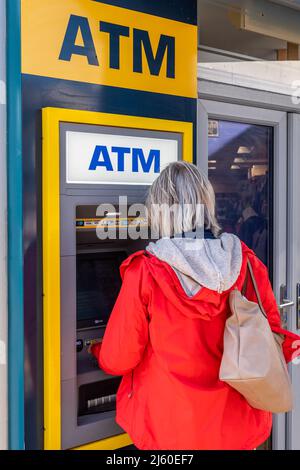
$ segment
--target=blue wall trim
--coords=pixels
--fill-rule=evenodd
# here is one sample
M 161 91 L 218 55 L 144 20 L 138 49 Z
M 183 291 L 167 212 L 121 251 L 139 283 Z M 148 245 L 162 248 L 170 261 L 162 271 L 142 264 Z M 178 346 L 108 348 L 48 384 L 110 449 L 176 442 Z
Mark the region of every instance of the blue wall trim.
M 149 0 L 145 1 L 137 0 L 90 0 L 102 3 L 122 7 L 128 9 L 133 10 L 166 18 L 195 25 L 197 25 L 197 0 Z
M 23 113 L 25 113 L 23 124 L 28 130 L 29 117 L 26 113 L 28 109 L 41 109 L 42 107 L 51 106 L 61 107 L 119 114 L 125 114 L 148 117 L 177 120 L 192 122 L 196 120 L 196 109 L 197 103 L 196 99 L 164 94 L 128 89 L 110 86 L 93 84 L 26 74 L 22 74 L 23 102 Z
M 10 449 L 19 450 L 24 448 L 24 331 L 23 308 L 23 232 L 22 209 L 22 138 L 21 89 L 21 48 L 20 25 L 20 0 L 7 0 L 7 107 L 8 111 L 7 122 L 8 135 L 7 148 L 8 196 L 8 381 L 9 445 Z

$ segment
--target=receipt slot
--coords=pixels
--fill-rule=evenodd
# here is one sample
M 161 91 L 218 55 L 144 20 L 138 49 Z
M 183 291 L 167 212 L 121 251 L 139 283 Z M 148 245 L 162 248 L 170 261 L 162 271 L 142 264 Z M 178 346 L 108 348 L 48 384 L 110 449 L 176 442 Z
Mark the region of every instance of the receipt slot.
M 51 108 L 45 108 L 43 112 L 43 185 L 42 189 L 43 241 L 44 396 L 44 449 L 65 449 L 76 448 L 109 449 L 123 447 L 130 443 L 129 438 L 115 421 L 116 394 L 121 378 L 108 375 L 100 369 L 88 350 L 92 342 L 101 340 L 121 284 L 119 266 L 128 255 L 145 247 L 148 242 L 147 238 L 127 236 L 129 227 L 147 228 L 147 221 L 140 205 L 144 202 L 148 187 L 168 163 L 184 158 L 189 161 L 192 154 L 192 123 Z

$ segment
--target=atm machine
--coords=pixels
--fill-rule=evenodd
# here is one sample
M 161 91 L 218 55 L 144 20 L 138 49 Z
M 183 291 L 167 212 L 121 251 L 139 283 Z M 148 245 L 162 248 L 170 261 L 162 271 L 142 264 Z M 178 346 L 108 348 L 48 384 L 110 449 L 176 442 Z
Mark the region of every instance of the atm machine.
M 132 240 L 127 238 L 128 224 L 145 224 L 143 217 L 123 217 L 117 204 L 114 211 L 107 212 L 101 217 L 97 216 L 97 211 L 101 202 L 111 205 L 116 195 L 104 198 L 100 196 L 62 196 L 62 213 L 69 213 L 76 214 L 76 220 L 70 221 L 69 229 L 74 232 L 71 236 L 66 223 L 61 235 L 61 286 L 63 294 L 61 305 L 62 370 L 61 379 L 62 421 L 62 448 L 70 448 L 118 434 L 122 432 L 115 422 L 116 393 L 122 377 L 110 376 L 100 369 L 96 360 L 88 351 L 91 344 L 102 339 L 115 301 L 121 286 L 119 268 L 122 262 L 133 252 L 144 248 L 148 240 Z M 131 202 L 144 201 L 146 189 L 141 187 L 132 198 Z M 100 226 L 107 235 L 107 240 L 100 240 L 97 235 Z M 116 239 L 109 239 L 110 232 Z M 125 239 L 119 238 L 126 235 Z
M 115 421 L 116 394 L 121 378 L 110 376 L 100 369 L 96 361 L 88 351 L 89 346 L 103 337 L 108 320 L 121 285 L 119 269 L 121 263 L 132 253 L 143 248 L 149 243 L 147 222 L 143 205 L 149 186 L 168 163 L 184 158 L 190 160 L 192 153 L 192 138 L 193 132 L 192 123 L 51 108 L 45 108 L 43 112 L 43 283 L 44 353 L 44 449 L 71 449 L 76 448 L 111 449 L 128 445 L 130 441 Z

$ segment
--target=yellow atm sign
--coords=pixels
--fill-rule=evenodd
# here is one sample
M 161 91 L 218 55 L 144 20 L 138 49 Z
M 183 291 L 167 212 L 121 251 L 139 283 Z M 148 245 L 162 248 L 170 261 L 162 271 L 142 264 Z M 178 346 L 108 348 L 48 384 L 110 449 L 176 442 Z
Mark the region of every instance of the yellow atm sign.
M 22 0 L 22 73 L 101 85 L 105 85 L 194 98 L 197 96 L 197 26 L 131 10 L 88 0 Z

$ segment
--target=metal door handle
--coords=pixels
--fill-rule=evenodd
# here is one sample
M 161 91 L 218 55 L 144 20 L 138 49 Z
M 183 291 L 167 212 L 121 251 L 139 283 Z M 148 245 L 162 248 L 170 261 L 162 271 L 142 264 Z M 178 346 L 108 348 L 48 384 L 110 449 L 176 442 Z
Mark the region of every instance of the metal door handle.
M 296 288 L 297 308 L 296 306 L 297 311 L 296 318 L 296 328 L 299 329 L 300 329 L 300 283 L 297 283 Z
M 294 306 L 294 301 L 291 300 L 287 298 L 287 290 L 286 285 L 281 285 L 280 288 L 280 301 L 279 306 L 281 317 L 282 322 L 282 326 L 283 328 L 287 328 L 288 322 L 288 313 L 287 309 L 293 306 Z
M 284 299 L 286 298 L 282 299 L 283 303 L 279 305 L 279 309 L 282 309 L 293 306 L 295 303 L 295 302 L 288 299 Z

